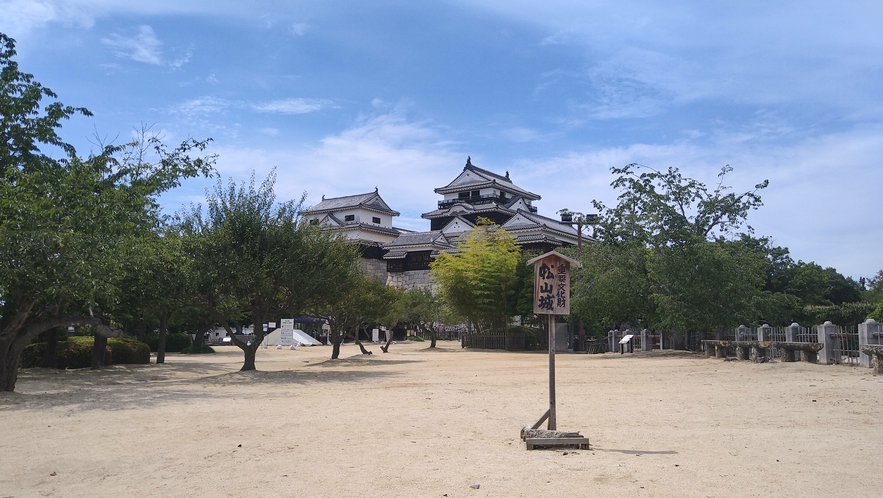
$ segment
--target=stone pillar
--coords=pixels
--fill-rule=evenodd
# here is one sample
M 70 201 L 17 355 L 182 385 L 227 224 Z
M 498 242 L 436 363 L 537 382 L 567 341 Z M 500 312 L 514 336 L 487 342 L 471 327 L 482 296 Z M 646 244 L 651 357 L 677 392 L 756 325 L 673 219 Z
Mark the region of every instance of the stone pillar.
M 642 351 L 652 351 L 652 340 L 650 337 L 650 332 L 645 328 L 640 331 L 641 337 L 641 347 Z
M 878 323 L 873 319 L 869 319 L 858 325 L 859 350 L 863 346 L 868 345 L 883 344 L 883 324 Z M 872 367 L 872 357 L 862 352 L 860 354 L 860 365 L 868 368 Z
M 750 340 L 750 328 L 744 325 L 741 325 L 736 329 L 735 338 L 736 341 L 745 341 Z
M 758 328 L 757 333 L 757 341 L 771 341 L 771 336 L 772 328 L 769 324 L 765 324 Z
M 823 325 L 818 326 L 818 342 L 824 345 L 818 354 L 818 361 L 823 364 L 835 364 L 834 345 L 834 340 L 830 335 L 838 332 L 838 327 L 830 321 L 825 321 Z
M 799 333 L 800 327 L 798 323 L 795 322 L 785 329 L 786 342 L 797 342 L 797 338 Z
M 608 331 L 608 351 L 613 352 L 619 352 L 619 342 L 622 337 L 622 333 L 617 329 Z

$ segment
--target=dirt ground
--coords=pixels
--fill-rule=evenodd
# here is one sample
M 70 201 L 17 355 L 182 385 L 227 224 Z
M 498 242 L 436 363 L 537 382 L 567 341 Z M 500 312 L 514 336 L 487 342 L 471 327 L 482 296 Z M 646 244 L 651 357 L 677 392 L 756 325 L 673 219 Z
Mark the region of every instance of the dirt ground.
M 458 343 L 441 343 L 437 351 L 411 342 L 394 344 L 388 354 L 359 355 L 357 346 L 343 346 L 342 361 L 329 361 L 330 347 L 259 350 L 256 372 L 239 373 L 243 355 L 236 347 L 218 347 L 216 355 L 190 356 L 171 354 L 164 365 L 116 366 L 100 371 L 23 370 L 14 393 L 0 393 L 0 497 L 154 496 L 431 497 L 641 496 L 680 497 L 791 496 L 883 497 L 883 380 L 864 368 L 797 363 L 730 361 L 677 352 L 589 355 L 557 354 L 556 371 L 558 430 L 579 431 L 591 440 L 591 450 L 527 450 L 519 437 L 520 426 L 533 424 L 548 408 L 548 358 L 547 354 L 461 350 Z

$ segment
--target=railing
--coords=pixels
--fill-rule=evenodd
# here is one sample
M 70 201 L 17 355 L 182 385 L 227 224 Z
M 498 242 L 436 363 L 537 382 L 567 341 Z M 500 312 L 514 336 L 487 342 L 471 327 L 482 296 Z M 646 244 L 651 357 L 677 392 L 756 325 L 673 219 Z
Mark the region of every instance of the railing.
M 859 366 L 859 342 L 857 326 L 839 326 L 837 332 L 829 334 L 831 339 L 833 339 L 833 350 L 834 362 L 837 364 L 846 364 L 852 366 Z
M 438 209 L 444 209 L 457 204 L 467 203 L 470 204 L 483 204 L 496 202 L 505 203 L 512 199 L 494 195 L 483 195 L 452 199 L 447 199 L 438 201 Z M 532 213 L 536 213 L 538 208 L 531 206 L 529 208 Z

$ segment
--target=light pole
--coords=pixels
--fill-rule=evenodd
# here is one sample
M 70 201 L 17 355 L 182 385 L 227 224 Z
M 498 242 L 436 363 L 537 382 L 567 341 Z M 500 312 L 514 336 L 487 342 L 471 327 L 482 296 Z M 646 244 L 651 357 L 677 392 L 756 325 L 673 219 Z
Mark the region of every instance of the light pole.
M 561 222 L 571 225 L 576 225 L 577 229 L 577 259 L 581 261 L 583 230 L 583 225 L 594 225 L 597 219 L 597 214 L 586 214 L 579 212 L 574 212 L 564 208 L 558 211 L 561 217 Z M 579 344 L 580 351 L 586 351 L 585 336 L 585 330 L 581 318 L 579 321 Z

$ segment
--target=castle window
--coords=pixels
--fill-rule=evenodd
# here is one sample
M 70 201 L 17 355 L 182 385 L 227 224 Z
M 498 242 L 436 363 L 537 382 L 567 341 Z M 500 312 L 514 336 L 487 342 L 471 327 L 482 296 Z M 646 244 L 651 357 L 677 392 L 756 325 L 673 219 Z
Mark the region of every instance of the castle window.
M 372 223 L 376 224 L 380 224 L 381 223 L 381 219 L 378 217 L 372 217 Z
M 346 222 L 350 222 L 355 221 L 355 216 L 351 214 L 352 215 L 345 215 L 344 221 Z

